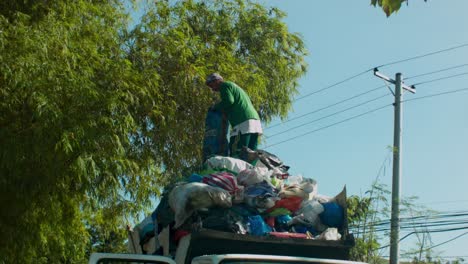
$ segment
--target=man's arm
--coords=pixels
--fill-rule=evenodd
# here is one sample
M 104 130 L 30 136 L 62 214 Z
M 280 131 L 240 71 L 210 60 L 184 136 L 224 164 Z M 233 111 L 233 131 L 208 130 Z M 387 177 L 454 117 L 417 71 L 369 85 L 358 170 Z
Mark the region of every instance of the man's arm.
M 221 102 L 217 103 L 214 107 L 215 110 L 223 110 L 225 111 L 231 107 L 234 103 L 234 97 L 230 88 L 231 87 L 222 87 L 220 90 Z

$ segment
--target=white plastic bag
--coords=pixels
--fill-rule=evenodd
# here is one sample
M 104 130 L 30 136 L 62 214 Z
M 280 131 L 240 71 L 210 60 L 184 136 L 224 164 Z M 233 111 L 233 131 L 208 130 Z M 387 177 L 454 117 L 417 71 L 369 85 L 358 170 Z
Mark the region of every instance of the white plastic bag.
M 341 234 L 338 232 L 337 228 L 327 228 L 326 230 L 319 235 L 316 239 L 321 240 L 329 240 L 336 241 L 341 239 Z
M 169 205 L 174 210 L 175 216 L 175 224 L 174 228 L 176 228 L 183 224 L 192 214 L 195 210 L 217 206 L 227 208 L 232 206 L 232 197 L 228 192 L 220 188 L 211 186 L 203 183 L 194 182 L 176 186 L 169 194 Z
M 215 156 L 206 160 L 205 165 L 206 165 L 208 169 L 221 170 L 227 170 L 237 175 L 240 171 L 247 169 L 252 169 L 253 167 L 251 164 L 244 161 L 243 160 L 230 157 L 219 156 Z

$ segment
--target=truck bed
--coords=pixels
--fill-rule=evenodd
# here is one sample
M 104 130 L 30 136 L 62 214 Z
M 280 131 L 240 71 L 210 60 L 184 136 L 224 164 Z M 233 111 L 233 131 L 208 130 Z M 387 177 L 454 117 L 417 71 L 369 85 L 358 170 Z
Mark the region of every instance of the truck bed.
M 202 229 L 193 233 L 182 239 L 179 245 L 185 260 L 179 259 L 178 263 L 190 263 L 191 259 L 198 256 L 212 254 L 253 254 L 276 255 L 316 258 L 345 260 L 349 260 L 350 250 L 356 244 L 353 235 L 349 233 L 347 219 L 346 188 L 345 186 L 342 191 L 333 198 L 344 208 L 344 213 L 345 217 L 343 226 L 338 230 L 343 237 L 337 241 L 331 241 L 296 238 L 283 238 L 271 236 L 258 236 L 238 234 L 206 229 Z
M 236 234 L 212 230 L 200 230 L 189 235 L 187 239 L 185 263 L 189 263 L 192 258 L 203 255 L 212 254 L 254 254 L 277 255 L 295 256 L 317 258 L 322 258 L 346 260 L 349 259 L 349 253 L 351 248 L 354 244 L 353 236 L 349 236 L 343 240 L 335 241 L 329 241 L 294 238 L 281 238 L 269 236 L 265 236 L 261 237 L 257 236 Z

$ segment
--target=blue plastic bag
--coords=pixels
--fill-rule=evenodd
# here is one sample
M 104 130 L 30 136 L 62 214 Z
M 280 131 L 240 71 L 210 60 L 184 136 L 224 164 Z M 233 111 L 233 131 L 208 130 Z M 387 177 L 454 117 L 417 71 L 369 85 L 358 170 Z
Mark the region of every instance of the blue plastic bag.
M 322 223 L 330 227 L 332 227 L 341 228 L 344 222 L 344 209 L 338 203 L 334 202 L 328 202 L 330 203 L 326 203 L 322 204 L 324 208 L 324 210 L 319 216 Z
M 205 132 L 203 144 L 203 160 L 205 160 L 211 156 L 215 155 L 228 156 L 228 142 L 227 135 L 229 126 L 229 122 L 226 117 L 222 112 L 213 110 L 209 110 L 206 117 L 205 124 Z
M 250 229 L 250 233 L 253 235 L 259 236 L 263 236 L 267 234 L 272 231 L 271 227 L 267 225 L 263 219 L 260 215 L 256 215 L 254 216 L 249 216 L 248 218 L 248 222 Z

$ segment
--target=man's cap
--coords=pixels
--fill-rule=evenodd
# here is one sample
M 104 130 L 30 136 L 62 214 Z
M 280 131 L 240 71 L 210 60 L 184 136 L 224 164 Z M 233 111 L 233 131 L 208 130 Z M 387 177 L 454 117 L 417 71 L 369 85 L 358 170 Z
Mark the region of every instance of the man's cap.
M 216 80 L 223 80 L 223 78 L 220 74 L 216 73 L 213 73 L 209 75 L 208 76 L 206 80 L 206 84 L 208 84 Z

